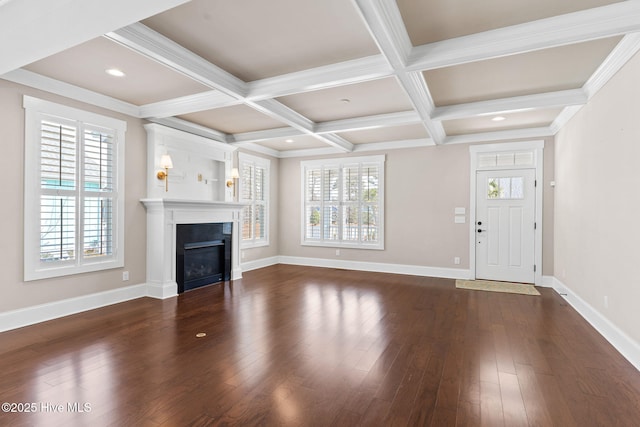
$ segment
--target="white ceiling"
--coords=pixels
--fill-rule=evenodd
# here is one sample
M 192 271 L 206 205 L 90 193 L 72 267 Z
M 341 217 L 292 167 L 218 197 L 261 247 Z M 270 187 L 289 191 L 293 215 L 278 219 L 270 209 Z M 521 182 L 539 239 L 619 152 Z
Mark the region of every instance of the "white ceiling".
M 605 0 L 486 0 L 272 0 L 267 2 L 252 0 L 161 0 L 128 1 L 72 0 L 0 1 L 0 77 L 117 111 L 279 157 L 324 153 L 553 136 L 640 47 L 640 0 L 617 1 Z M 118 79 L 104 73 L 107 68 L 120 68 L 127 76 Z M 502 121 L 491 120 L 498 115 L 505 117 Z

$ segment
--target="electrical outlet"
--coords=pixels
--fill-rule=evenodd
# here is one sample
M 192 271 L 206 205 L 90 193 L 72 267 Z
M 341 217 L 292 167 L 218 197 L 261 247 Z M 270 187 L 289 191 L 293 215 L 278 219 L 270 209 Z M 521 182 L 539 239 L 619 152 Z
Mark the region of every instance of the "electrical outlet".
M 454 257 L 454 263 L 455 265 L 459 265 L 460 263 L 460 257 Z
M 244 259 L 245 257 L 245 251 L 241 251 L 241 259 Z
M 128 281 L 129 279 L 129 272 L 127 271 L 123 271 L 122 276 L 122 281 Z
M 336 256 L 340 256 L 340 249 L 336 249 Z

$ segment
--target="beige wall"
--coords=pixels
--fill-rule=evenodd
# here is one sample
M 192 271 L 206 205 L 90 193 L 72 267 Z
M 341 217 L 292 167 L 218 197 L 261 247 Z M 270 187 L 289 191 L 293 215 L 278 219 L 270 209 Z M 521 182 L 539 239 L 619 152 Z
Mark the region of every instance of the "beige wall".
M 454 211 L 455 207 L 465 207 L 468 215 L 470 206 L 470 158 L 468 145 L 453 145 L 395 150 L 386 152 L 385 179 L 385 251 L 372 250 L 342 249 L 339 257 L 335 255 L 335 248 L 324 248 L 304 246 L 300 244 L 301 175 L 300 166 L 301 159 L 281 159 L 280 164 L 280 193 L 287 196 L 280 199 L 280 255 L 374 262 L 444 268 L 469 268 L 469 224 L 454 224 Z M 543 274 L 551 274 L 553 262 L 553 202 L 550 187 L 545 185 L 544 236 L 545 240 Z M 550 166 L 545 168 L 545 182 L 551 181 L 553 174 L 553 142 L 548 140 L 545 152 L 545 162 Z M 461 265 L 454 265 L 454 257 L 461 257 Z M 551 270 L 545 264 L 550 263 Z
M 22 308 L 145 282 L 146 213 L 139 200 L 146 196 L 146 134 L 139 120 L 26 87 L 0 80 L 0 109 L 3 124 L 0 128 L 0 140 L 3 145 L 3 170 L 11 186 L 5 186 L 2 191 L 6 205 L 13 208 L 4 209 L 0 232 L 4 237 L 0 262 L 4 277 L 0 285 L 0 311 Z M 127 120 L 126 175 L 126 207 L 125 268 L 32 282 L 23 282 L 23 182 L 24 114 L 21 98 L 25 94 Z M 241 262 L 249 262 L 279 255 L 386 263 L 443 268 L 469 268 L 469 224 L 454 224 L 454 207 L 465 207 L 469 213 L 469 145 L 454 145 L 410 149 L 392 150 L 386 152 L 385 251 L 342 249 L 338 258 L 334 248 L 300 246 L 300 224 L 301 188 L 300 161 L 305 159 L 271 159 L 270 246 L 243 250 Z M 553 267 L 553 198 L 548 183 L 553 177 L 553 142 L 548 140 L 545 151 L 544 274 L 551 274 Z M 122 270 L 130 271 L 130 281 L 122 282 Z M 461 257 L 461 265 L 454 265 L 454 257 Z
M 146 242 L 145 210 L 138 200 L 146 195 L 145 179 L 146 167 L 146 134 L 139 120 L 5 81 L 0 79 L 0 143 L 2 147 L 2 165 L 3 177 L 2 196 L 3 206 L 0 227 L 1 244 L 0 267 L 3 276 L 0 282 L 0 311 L 7 311 L 94 293 L 145 282 Z M 125 268 L 58 278 L 23 282 L 23 212 L 24 114 L 22 99 L 24 94 L 121 119 L 127 121 L 126 144 Z M 124 269 L 130 271 L 130 280 L 126 282 L 121 281 Z
M 640 257 L 640 222 L 637 217 L 640 210 L 640 168 L 637 163 L 640 158 L 640 55 L 636 55 L 591 99 L 556 137 L 555 242 L 555 276 L 569 288 L 636 341 L 640 343 L 640 307 L 640 281 L 637 270 Z M 608 296 L 608 309 L 604 303 L 604 296 Z

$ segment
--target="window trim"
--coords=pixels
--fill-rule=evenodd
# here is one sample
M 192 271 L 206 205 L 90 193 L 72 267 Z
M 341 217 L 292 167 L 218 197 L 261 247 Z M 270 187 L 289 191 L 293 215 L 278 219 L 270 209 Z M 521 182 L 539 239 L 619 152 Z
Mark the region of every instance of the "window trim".
M 385 221 L 384 219 L 385 201 L 384 197 L 385 177 L 385 167 L 386 155 L 374 155 L 372 156 L 366 156 L 322 159 L 303 161 L 300 162 L 301 179 L 301 193 L 300 234 L 301 238 L 300 243 L 303 246 L 347 248 L 373 250 L 385 250 L 384 228 Z M 342 171 L 344 166 L 355 163 L 359 164 L 366 163 L 377 163 L 379 167 L 379 186 L 378 191 L 379 205 L 379 220 L 380 226 L 379 235 L 379 239 L 377 243 L 371 243 L 336 240 L 307 240 L 306 235 L 306 207 L 307 203 L 306 196 L 306 171 L 310 168 L 327 167 L 338 168 L 340 171 L 340 179 L 342 180 Z
M 254 238 L 250 240 L 244 240 L 242 237 L 242 231 L 240 231 L 240 248 L 252 248 L 270 246 L 270 235 L 269 231 L 270 227 L 270 164 L 270 160 L 265 158 L 241 152 L 242 153 L 238 153 L 238 168 L 241 176 L 243 164 L 249 163 L 263 167 L 266 171 L 265 176 L 266 177 L 264 185 L 265 203 L 265 237 L 261 239 Z M 238 201 L 252 206 L 256 204 L 255 200 L 251 201 L 242 198 L 242 178 L 238 179 Z M 244 218 L 241 218 L 240 224 L 243 224 Z
M 125 134 L 127 125 L 125 121 L 24 95 L 23 106 L 25 110 L 25 147 L 24 170 L 24 281 L 29 281 L 57 277 L 124 267 L 124 246 L 125 162 Z M 113 203 L 113 255 L 104 260 L 86 259 L 79 256 L 72 262 L 64 262 L 54 265 L 44 265 L 40 260 L 40 197 L 41 193 L 40 182 L 40 123 L 43 116 L 56 117 L 64 120 L 108 129 L 113 131 L 115 136 L 114 151 L 115 167 L 113 192 L 115 196 Z M 79 195 L 84 198 L 84 192 L 80 190 Z M 81 242 L 76 242 L 77 246 L 83 247 Z

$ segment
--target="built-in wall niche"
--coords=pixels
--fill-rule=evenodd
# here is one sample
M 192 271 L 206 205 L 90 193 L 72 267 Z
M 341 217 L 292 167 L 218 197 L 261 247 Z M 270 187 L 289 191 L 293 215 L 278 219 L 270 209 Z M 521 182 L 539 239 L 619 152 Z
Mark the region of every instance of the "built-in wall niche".
M 233 201 L 233 188 L 227 187 L 226 182 L 231 175 L 233 146 L 206 138 L 156 124 L 146 124 L 145 128 L 147 132 L 147 171 L 147 198 L 158 198 L 199 201 Z M 170 155 L 173 167 L 167 170 L 167 181 L 157 178 L 157 172 L 165 170 L 162 166 L 161 161 L 163 155 Z

